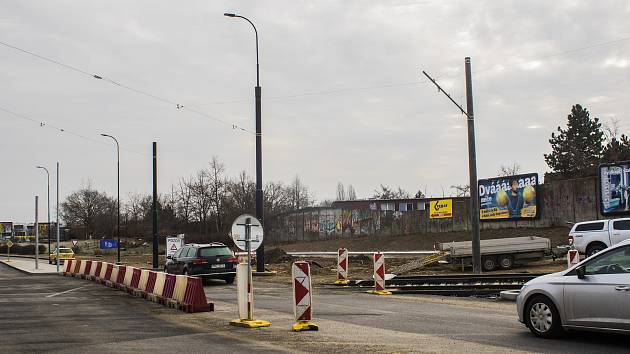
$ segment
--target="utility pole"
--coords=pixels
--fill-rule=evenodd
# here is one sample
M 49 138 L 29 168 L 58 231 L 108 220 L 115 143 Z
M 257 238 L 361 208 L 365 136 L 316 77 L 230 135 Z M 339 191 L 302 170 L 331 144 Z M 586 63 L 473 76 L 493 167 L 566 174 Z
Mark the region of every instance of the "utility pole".
M 154 141 L 152 145 L 153 149 L 153 202 L 152 211 L 153 233 L 153 252 L 152 259 L 153 269 L 158 269 L 158 221 L 157 200 L 158 196 L 157 187 L 157 143 Z
M 470 58 L 466 56 L 465 61 L 466 89 L 467 99 L 467 108 L 465 111 L 447 92 L 443 90 L 435 80 L 424 71 L 421 72 L 437 87 L 439 92 L 441 92 L 467 117 L 468 135 L 469 166 L 470 206 L 470 215 L 473 261 L 473 272 L 480 275 L 482 271 L 481 263 L 480 246 L 479 211 L 478 190 L 476 160 L 476 149 L 474 127 L 474 117 L 471 72 Z
M 57 173 L 56 178 L 57 182 L 56 195 L 57 193 L 56 210 L 56 234 L 57 232 L 56 239 L 57 242 L 56 247 L 56 272 L 59 273 L 60 262 L 59 257 L 60 236 L 59 215 L 60 211 L 59 210 L 59 193 L 60 195 L 59 188 L 59 163 L 58 161 L 56 165 Z
M 35 269 L 38 269 L 39 247 L 39 232 L 38 211 L 38 196 L 35 196 Z
M 480 275 L 482 271 L 481 266 L 480 241 L 479 212 L 478 185 L 476 159 L 476 148 L 474 124 L 473 96 L 472 89 L 471 64 L 470 57 L 465 57 L 465 64 L 466 89 L 467 107 L 468 148 L 469 152 L 469 174 L 470 196 L 470 219 L 472 231 L 473 272 Z

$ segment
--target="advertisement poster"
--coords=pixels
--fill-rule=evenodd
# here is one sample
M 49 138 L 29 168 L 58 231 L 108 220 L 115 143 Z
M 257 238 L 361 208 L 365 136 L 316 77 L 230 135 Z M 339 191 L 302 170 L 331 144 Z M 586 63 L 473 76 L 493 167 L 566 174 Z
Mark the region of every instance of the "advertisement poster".
M 599 168 L 599 173 L 600 209 L 602 215 L 626 214 L 630 212 L 630 204 L 628 200 L 630 196 L 630 160 L 618 163 L 602 165 Z
M 478 186 L 479 190 L 480 216 L 480 221 L 497 220 L 512 220 L 533 219 L 537 217 L 538 191 L 538 173 L 527 174 L 479 180 Z
M 438 200 L 434 200 L 430 201 L 430 219 L 452 218 L 452 199 L 442 199 Z
M 11 222 L 0 222 L 0 233 L 4 236 L 10 236 L 12 235 L 13 223 Z

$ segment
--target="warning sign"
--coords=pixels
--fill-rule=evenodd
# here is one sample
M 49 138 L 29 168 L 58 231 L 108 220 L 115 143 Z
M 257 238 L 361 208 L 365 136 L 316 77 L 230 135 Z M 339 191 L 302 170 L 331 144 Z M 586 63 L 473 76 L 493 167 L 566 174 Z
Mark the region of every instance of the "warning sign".
M 178 237 L 166 237 L 166 256 L 168 260 L 168 257 L 173 255 L 185 244 L 183 235 L 179 235 Z
M 443 218 L 452 218 L 452 199 L 442 199 L 438 200 L 434 200 L 430 201 L 430 219 Z
M 75 247 L 78 243 L 80 241 L 76 240 L 71 240 L 72 242 L 73 247 Z

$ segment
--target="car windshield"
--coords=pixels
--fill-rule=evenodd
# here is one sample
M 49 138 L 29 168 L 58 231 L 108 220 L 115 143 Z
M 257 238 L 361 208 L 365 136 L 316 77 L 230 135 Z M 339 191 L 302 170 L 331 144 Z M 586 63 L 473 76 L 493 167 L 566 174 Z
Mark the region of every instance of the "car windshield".
M 70 249 L 59 249 L 59 253 L 72 253 L 74 252 Z
M 202 257 L 225 256 L 232 256 L 232 252 L 231 251 L 228 247 L 223 246 L 221 247 L 211 247 L 201 248 L 199 251 L 199 256 Z

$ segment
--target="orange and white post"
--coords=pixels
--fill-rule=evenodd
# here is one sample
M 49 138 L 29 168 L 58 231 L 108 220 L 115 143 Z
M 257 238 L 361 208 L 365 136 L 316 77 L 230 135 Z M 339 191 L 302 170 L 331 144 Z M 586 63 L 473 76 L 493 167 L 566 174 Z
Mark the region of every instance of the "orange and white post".
M 378 251 L 373 254 L 374 268 L 374 289 L 367 292 L 378 295 L 389 295 L 393 294 L 385 289 L 385 270 L 384 255 Z
M 293 290 L 293 306 L 296 323 L 292 326 L 292 330 L 298 332 L 296 331 L 318 330 L 318 325 L 312 322 L 312 294 L 310 266 L 308 262 L 302 261 L 293 262 L 292 268 Z
M 348 274 L 348 253 L 347 249 L 343 248 L 338 248 L 337 267 L 337 279 L 335 282 L 336 285 L 349 285 Z

